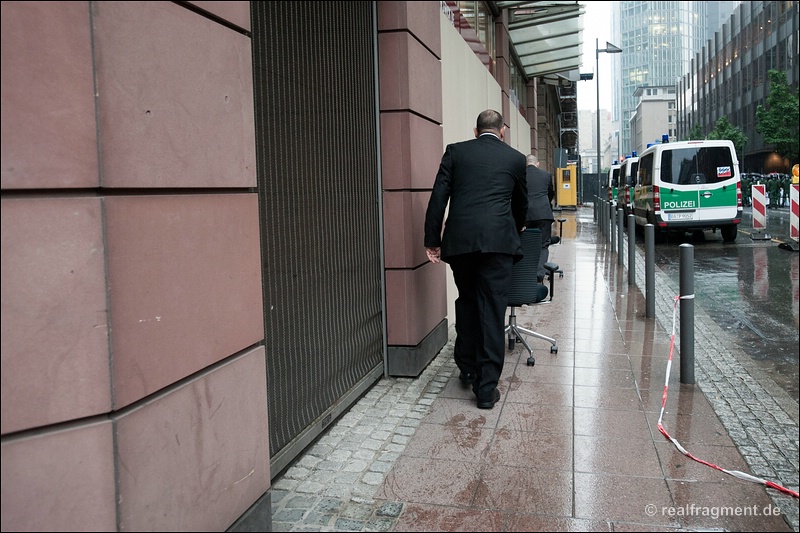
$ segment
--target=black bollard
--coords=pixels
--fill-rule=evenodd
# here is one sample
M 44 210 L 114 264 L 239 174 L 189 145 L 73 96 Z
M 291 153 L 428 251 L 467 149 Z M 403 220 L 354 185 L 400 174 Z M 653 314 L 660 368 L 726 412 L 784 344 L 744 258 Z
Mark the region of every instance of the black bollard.
M 689 244 L 680 244 L 680 373 L 680 382 L 684 384 L 695 384 L 694 371 L 694 290 L 693 246 Z
M 635 253 L 636 249 L 635 242 L 635 215 L 629 214 L 627 218 L 628 220 L 628 284 L 635 286 Z
M 645 281 L 646 303 L 646 318 L 655 318 L 655 248 L 654 243 L 655 239 L 654 226 L 648 223 L 645 227 Z
M 623 222 L 624 218 L 624 214 L 622 208 L 618 208 L 616 213 L 617 221 L 617 234 L 618 244 L 617 248 L 618 252 L 618 265 L 622 266 L 624 264 L 623 257 L 623 246 L 624 224 Z
M 604 240 L 605 239 L 607 228 L 606 222 L 607 218 L 606 214 L 607 212 L 606 202 L 603 198 L 600 201 L 600 213 L 599 211 L 600 220 L 601 234 Z
M 613 205 L 609 204 L 609 219 L 610 226 L 609 230 L 608 239 L 611 243 L 611 252 L 614 253 L 616 252 L 616 214 Z

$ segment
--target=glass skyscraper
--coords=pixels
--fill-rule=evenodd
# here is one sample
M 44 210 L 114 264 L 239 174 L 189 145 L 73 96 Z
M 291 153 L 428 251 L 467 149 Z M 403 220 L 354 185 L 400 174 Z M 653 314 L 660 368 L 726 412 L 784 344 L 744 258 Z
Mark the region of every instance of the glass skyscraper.
M 624 50 L 621 54 L 614 55 L 612 61 L 613 69 L 616 73 L 614 89 L 614 120 L 620 125 L 620 156 L 631 152 L 631 135 L 629 121 L 637 105 L 634 95 L 637 89 L 644 86 L 675 86 L 683 75 L 689 72 L 691 60 L 720 26 L 723 19 L 731 14 L 737 2 L 669 1 L 616 1 L 613 16 L 613 28 L 617 41 L 613 43 Z

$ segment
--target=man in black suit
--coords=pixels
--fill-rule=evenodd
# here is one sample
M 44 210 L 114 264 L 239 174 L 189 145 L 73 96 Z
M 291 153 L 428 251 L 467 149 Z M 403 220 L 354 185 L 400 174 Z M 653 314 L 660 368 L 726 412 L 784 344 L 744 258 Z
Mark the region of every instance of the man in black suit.
M 546 274 L 544 265 L 549 259 L 549 247 L 551 243 L 552 225 L 555 221 L 551 203 L 555 195 L 552 174 L 540 169 L 540 163 L 537 156 L 531 154 L 526 157 L 527 166 L 526 171 L 526 177 L 528 192 L 528 208 L 526 220 L 526 228 L 541 228 L 542 240 L 542 248 L 537 271 L 537 279 L 541 284 Z
M 519 233 L 523 230 L 527 211 L 527 188 L 525 176 L 525 156 L 503 142 L 505 131 L 502 114 L 493 110 L 480 112 L 476 122 L 475 139 L 448 145 L 442 157 L 426 212 L 424 243 L 429 260 L 435 264 L 442 260 L 450 265 L 458 291 L 455 307 L 456 338 L 453 357 L 461 372 L 460 379 L 466 385 L 471 384 L 479 408 L 490 410 L 501 397 L 497 387 L 503 367 L 505 353 L 504 324 L 513 264 L 523 257 Z M 443 220 L 448 201 L 450 205 L 447 219 L 442 233 Z

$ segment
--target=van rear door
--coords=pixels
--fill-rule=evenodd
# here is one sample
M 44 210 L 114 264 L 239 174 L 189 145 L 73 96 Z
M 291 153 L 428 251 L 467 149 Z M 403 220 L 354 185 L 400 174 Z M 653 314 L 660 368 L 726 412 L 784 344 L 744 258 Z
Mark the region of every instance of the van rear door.
M 723 144 L 711 144 L 700 143 L 688 147 L 664 151 L 662 157 L 661 175 L 662 183 L 661 196 L 662 218 L 668 221 L 710 221 L 731 220 L 738 217 L 737 185 L 739 178 L 731 148 Z

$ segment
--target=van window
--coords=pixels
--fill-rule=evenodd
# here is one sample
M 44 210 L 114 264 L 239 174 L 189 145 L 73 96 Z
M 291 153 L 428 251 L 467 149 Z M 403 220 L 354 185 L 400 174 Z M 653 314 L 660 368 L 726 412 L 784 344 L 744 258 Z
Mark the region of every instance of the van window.
M 611 187 L 618 187 L 619 179 L 619 168 L 615 168 L 612 170 L 611 181 Z
M 674 183 L 682 185 L 695 184 L 714 183 L 730 179 L 735 175 L 731 151 L 725 146 L 713 147 L 694 147 L 663 151 L 661 163 L 661 181 L 668 183 Z
M 638 167 L 639 162 L 637 161 L 630 164 L 630 172 L 627 176 L 626 183 L 629 186 L 634 186 L 636 182 Z
M 643 186 L 648 186 L 652 185 L 652 178 L 654 155 L 651 153 L 641 157 L 638 162 L 638 183 Z

